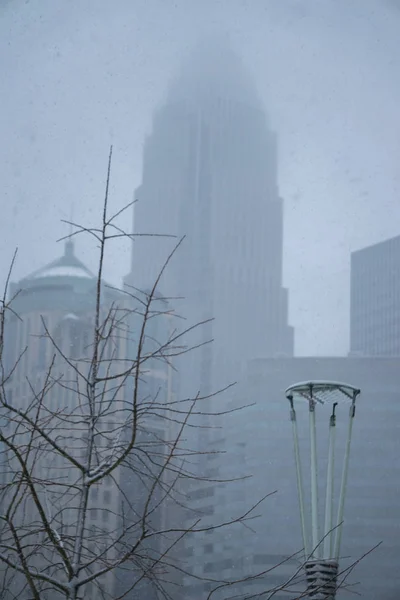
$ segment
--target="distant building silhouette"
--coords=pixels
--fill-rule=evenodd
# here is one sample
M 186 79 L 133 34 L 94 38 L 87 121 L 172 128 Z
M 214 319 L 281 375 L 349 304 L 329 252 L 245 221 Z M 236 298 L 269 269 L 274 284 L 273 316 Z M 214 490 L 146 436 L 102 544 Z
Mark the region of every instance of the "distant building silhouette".
M 31 405 L 34 392 L 40 395 L 52 365 L 51 376 L 44 399 L 45 410 L 66 415 L 67 430 L 62 423 L 59 438 L 81 460 L 85 460 L 87 430 L 82 413 L 87 414 L 87 399 L 85 404 L 85 383 L 75 372 L 73 365 L 77 365 L 81 373 L 88 374 L 92 360 L 97 286 L 97 277 L 75 255 L 73 243 L 68 239 L 63 255 L 11 286 L 12 310 L 7 313 L 4 365 L 6 374 L 12 373 L 6 384 L 7 401 L 23 411 Z M 88 553 L 96 552 L 101 556 L 101 537 L 113 535 L 122 528 L 122 510 L 124 515 L 124 526 L 130 523 L 133 545 L 137 532 L 132 523 L 137 523 L 137 511 L 144 507 L 147 489 L 140 478 L 135 478 L 131 470 L 124 467 L 91 488 L 88 528 L 97 536 L 96 544 L 91 538 L 84 550 Z M 128 295 L 103 283 L 100 322 L 117 320 L 115 328 L 109 335 L 107 327 L 102 331 L 105 341 L 100 348 L 99 375 L 114 376 L 129 368 L 136 357 L 141 320 Z M 67 483 L 74 484 L 78 475 L 58 453 L 50 452 L 35 458 L 35 477 L 57 482 L 61 472 L 65 493 L 56 495 L 54 482 L 49 500 L 55 525 L 61 536 L 68 536 L 70 523 L 74 527 L 77 512 Z M 127 600 L 144 597 L 155 600 L 157 590 L 134 564 L 105 573 L 96 583 L 86 587 L 85 598 L 92 600 L 99 597 L 99 584 L 106 596 L 121 595 L 131 588 L 135 578 L 141 583 L 126 595 Z M 167 362 L 151 359 L 146 362 L 140 382 L 139 399 L 156 399 L 160 407 L 171 399 L 171 369 Z M 117 393 L 114 379 L 108 388 L 98 387 L 97 402 L 112 406 L 105 422 L 99 418 L 96 426 L 107 444 L 116 434 L 121 406 L 130 402 L 133 394 L 133 383 L 129 379 Z M 156 297 L 152 310 L 160 315 L 149 320 L 142 351 L 150 355 L 160 342 L 168 338 L 169 326 L 166 302 Z M 159 446 L 171 436 L 169 421 L 156 415 L 141 425 L 140 434 L 149 446 L 156 439 Z M 0 484 L 12 480 L 11 454 L 0 447 Z M 165 501 L 149 520 L 156 530 L 161 529 L 166 522 Z M 32 596 L 28 589 L 19 594 L 24 582 L 15 581 L 9 599 L 18 593 L 21 600 Z M 160 552 L 161 541 L 158 537 L 149 550 Z M 53 600 L 54 590 L 43 594 L 43 600 Z M 107 553 L 108 560 L 114 557 L 113 548 Z M 21 513 L 18 523 L 22 523 L 26 516 Z M 38 567 L 43 567 L 37 554 Z M 9 418 L 4 424 L 12 427 Z M 56 436 L 58 421 L 54 426 Z
M 134 229 L 137 233 L 173 235 L 177 238 L 136 237 L 133 244 L 131 272 L 126 281 L 142 289 L 150 287 L 171 249 L 182 236 L 187 236 L 162 277 L 162 290 L 167 297 L 182 298 L 171 302 L 177 313 L 187 318 L 187 325 L 214 318 L 192 334 L 188 343 L 201 344 L 213 339 L 213 344 L 204 346 L 187 358 L 186 367 L 180 374 L 182 393 L 210 392 L 235 381 L 247 360 L 260 355 L 293 355 L 293 328 L 288 325 L 288 293 L 282 284 L 283 202 L 278 191 L 276 138 L 268 125 L 265 113 L 250 76 L 228 45 L 213 38 L 201 44 L 191 53 L 171 84 L 165 103 L 154 115 L 153 127 L 144 147 L 142 182 L 136 193 Z
M 21 410 L 28 410 L 35 392 L 39 394 L 45 385 L 52 365 L 50 379 L 53 383 L 44 394 L 43 403 L 47 410 L 52 410 L 55 414 L 76 409 L 76 419 L 79 412 L 79 394 L 74 370 L 64 358 L 77 363 L 83 372 L 88 370 L 92 347 L 97 278 L 75 255 L 73 241 L 67 240 L 63 255 L 9 287 L 13 312 L 7 313 L 5 353 L 6 372 L 13 372 L 7 384 L 7 400 Z M 60 472 L 64 475 L 63 483 L 76 476 L 69 464 L 57 453 L 48 452 L 37 457 L 35 464 L 35 475 L 38 479 L 57 481 Z M 104 499 L 101 510 L 90 511 L 91 528 L 115 529 L 117 522 L 113 509 L 120 495 L 109 479 L 104 488 Z M 58 495 L 54 490 L 54 495 L 49 498 L 51 509 L 56 516 L 54 525 L 62 535 L 68 535 L 68 527 L 76 518 L 76 507 L 67 492 Z M 83 448 L 83 429 L 77 425 L 75 429 L 60 432 L 60 438 L 80 459 Z M 121 292 L 104 288 L 104 311 L 121 297 Z M 107 589 L 111 590 L 114 584 L 114 572 L 105 575 L 101 583 Z M 97 598 L 97 587 L 88 585 L 86 596 L 89 600 Z M 125 354 L 125 341 L 116 345 L 115 359 Z M 30 589 L 18 594 L 22 600 L 31 596 Z M 43 564 L 39 552 L 35 559 L 40 569 Z M 21 524 L 26 517 L 22 512 L 16 523 Z M 52 596 L 54 590 L 43 595 L 44 600 Z M 13 588 L 11 597 L 18 592 L 18 588 Z M 47 336 L 45 327 L 53 341 Z M 12 473 L 7 474 L 12 480 Z
M 351 308 L 350 331 L 350 350 L 352 354 L 363 354 L 369 356 L 400 356 L 400 235 L 351 253 Z
M 141 234 L 162 234 L 176 237 L 136 237 L 132 246 L 132 266 L 126 282 L 140 289 L 150 289 L 167 257 L 181 237 L 186 237 L 162 275 L 160 287 L 177 315 L 184 316 L 186 321 L 176 320 L 176 327 L 180 330 L 202 321 L 207 322 L 179 342 L 197 348 L 176 360 L 179 397 L 211 394 L 241 378 L 248 361 L 259 356 L 292 356 L 294 349 L 294 330 L 288 323 L 288 292 L 282 284 L 283 222 L 283 202 L 278 189 L 276 136 L 271 130 L 252 78 L 228 43 L 213 37 L 200 44 L 191 52 L 171 83 L 165 103 L 154 115 L 152 131 L 145 142 L 142 181 L 136 192 L 137 202 L 134 209 L 134 232 Z M 187 434 L 190 447 L 204 453 L 191 459 L 191 469 L 202 477 L 218 478 L 220 460 L 217 454 L 204 454 L 220 446 L 224 431 L 215 432 L 209 429 L 190 429 Z M 185 549 L 177 549 L 178 562 L 188 573 L 207 578 L 207 563 L 219 555 L 210 535 L 185 536 Z M 217 485 L 193 480 L 185 503 L 190 507 L 186 523 L 190 525 L 199 517 L 203 526 L 215 525 Z M 183 577 L 182 598 L 201 598 L 211 584 Z M 198 405 L 200 410 L 211 411 L 222 400 L 213 398 Z M 230 392 L 222 397 L 225 404 L 231 396 Z

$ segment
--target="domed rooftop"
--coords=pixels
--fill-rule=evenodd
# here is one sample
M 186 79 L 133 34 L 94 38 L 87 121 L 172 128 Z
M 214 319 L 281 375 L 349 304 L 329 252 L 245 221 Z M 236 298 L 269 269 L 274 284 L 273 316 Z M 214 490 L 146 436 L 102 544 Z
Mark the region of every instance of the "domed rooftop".
M 64 255 L 24 278 L 22 281 L 27 282 L 33 282 L 36 280 L 48 278 L 69 277 L 89 279 L 91 280 L 95 277 L 91 271 L 74 255 L 74 245 L 71 239 L 66 240 Z
M 97 277 L 76 257 L 72 240 L 68 239 L 65 244 L 64 254 L 60 257 L 37 270 L 15 283 L 10 283 L 10 297 L 14 298 L 13 307 L 17 314 L 22 314 L 32 311 L 64 311 L 69 319 L 86 311 L 93 310 L 93 299 L 96 293 L 97 285 Z M 109 286 L 102 280 L 103 296 L 106 301 L 120 297 L 120 292 Z

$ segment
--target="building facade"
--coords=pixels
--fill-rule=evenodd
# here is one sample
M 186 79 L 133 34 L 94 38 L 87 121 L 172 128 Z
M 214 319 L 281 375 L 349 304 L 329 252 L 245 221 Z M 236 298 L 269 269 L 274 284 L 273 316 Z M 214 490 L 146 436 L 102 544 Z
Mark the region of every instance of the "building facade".
M 6 322 L 4 356 L 6 372 L 10 374 L 7 380 L 6 395 L 8 403 L 29 414 L 33 406 L 37 407 L 37 417 L 45 431 L 78 460 L 85 461 L 87 427 L 85 421 L 88 410 L 88 398 L 85 382 L 90 371 L 94 336 L 97 277 L 76 257 L 72 241 L 66 241 L 64 255 L 10 287 L 11 308 Z M 40 503 L 44 506 L 52 529 L 64 540 L 75 533 L 78 510 L 72 491 L 74 485 L 79 479 L 79 473 L 64 456 L 42 442 L 35 450 L 35 459 L 30 466 Z M 83 552 L 86 560 L 104 547 L 107 533 L 118 528 L 117 507 L 119 492 L 109 477 L 102 486 L 93 486 L 90 498 L 91 508 L 88 512 L 87 532 Z M 110 374 L 115 372 L 115 367 L 125 355 L 125 343 L 113 332 L 101 348 L 103 365 L 107 362 Z M 25 559 L 31 568 L 46 569 L 48 573 L 56 575 L 56 567 L 48 566 L 58 561 L 49 547 L 31 553 L 28 544 L 24 546 Z M 28 531 L 34 528 L 37 506 L 29 495 L 15 516 L 15 523 Z M 114 306 L 124 304 L 121 294 L 102 285 L 103 300 L 101 310 L 100 323 Z M 97 584 L 87 586 L 86 595 L 88 599 L 97 598 L 98 584 L 110 591 L 114 585 L 114 574 L 110 572 L 101 576 Z M 14 577 L 9 588 L 10 597 L 30 598 L 32 593 L 25 581 Z M 17 429 L 6 410 L 7 431 L 23 453 L 30 432 L 15 438 Z M 19 468 L 9 451 L 7 467 L 8 482 L 14 481 Z M 58 598 L 57 591 L 54 587 L 51 592 L 42 591 L 43 598 Z M 98 422 L 99 437 L 107 437 L 107 428 Z M 104 384 L 101 396 L 105 402 L 109 392 Z M 115 399 L 116 409 L 123 399 L 119 397 Z M 32 535 L 32 544 L 38 543 L 38 536 Z M 8 502 L 9 496 L 3 496 L 1 501 Z M 4 540 L 7 532 L 3 530 Z M 66 547 L 68 553 L 73 549 Z
M 276 136 L 270 127 L 253 81 L 239 59 L 226 43 L 211 39 L 200 45 L 191 53 L 170 85 L 165 102 L 154 115 L 152 130 L 145 143 L 141 186 L 137 190 L 134 211 L 134 231 L 138 234 L 156 234 L 157 237 L 136 236 L 132 248 L 132 268 L 125 282 L 142 290 L 151 288 L 162 270 L 159 286 L 170 305 L 172 323 L 178 332 L 190 329 L 177 343 L 183 353 L 176 358 L 177 380 L 176 393 L 180 399 L 199 394 L 202 399 L 198 411 L 208 413 L 207 417 L 195 416 L 190 423 L 200 425 L 215 423 L 212 414 L 229 401 L 231 390 L 223 395 L 212 395 L 241 378 L 247 361 L 258 356 L 293 356 L 294 332 L 288 321 L 288 293 L 282 283 L 283 203 L 278 187 Z M 221 435 L 212 429 L 191 427 L 187 433 L 192 480 L 181 485 L 182 503 L 187 509 L 185 522 L 188 527 L 200 517 L 202 525 L 217 525 L 215 487 L 211 480 L 218 479 L 219 463 L 217 450 L 221 444 Z M 208 533 L 185 536 L 183 544 L 176 548 L 176 559 L 182 570 L 182 598 L 200 598 L 207 596 L 211 581 L 200 583 L 184 572 L 207 578 L 208 551 L 213 546 Z M 198 478 L 210 478 L 207 490 Z M 163 271 L 163 266 L 172 252 L 171 258 Z
M 9 405 L 39 418 L 43 430 L 78 461 L 95 469 L 111 456 L 118 456 L 127 445 L 133 421 L 133 405 L 139 406 L 138 431 L 133 450 L 120 468 L 90 488 L 83 538 L 81 559 L 89 571 L 107 567 L 139 539 L 142 523 L 138 516 L 143 512 L 148 492 L 157 476 L 151 466 L 152 452 L 159 458 L 167 452 L 162 443 L 171 440 L 171 423 L 167 416 L 172 394 L 170 362 L 161 359 L 157 349 L 169 336 L 168 310 L 165 302 L 155 299 L 151 316 L 143 336 L 143 348 L 138 358 L 138 342 L 141 331 L 140 312 L 132 297 L 102 283 L 99 322 L 95 318 L 99 279 L 76 257 L 72 241 L 67 241 L 64 255 L 13 285 L 10 290 L 12 312 L 8 310 L 3 361 L 6 377 L 6 398 Z M 73 488 L 80 483 L 81 472 L 65 456 L 38 436 L 41 443 L 34 447 L 35 458 L 30 466 L 35 479 L 37 492 L 50 524 L 71 559 L 75 552 L 72 541 L 77 539 L 78 508 Z M 163 542 L 159 536 L 155 542 L 141 546 L 142 564 L 133 556 L 124 567 L 106 572 L 85 588 L 85 599 L 124 595 L 128 600 L 134 600 L 143 596 L 155 600 L 158 596 L 151 567 L 162 551 Z M 51 544 L 32 552 L 39 540 L 35 531 L 37 505 L 29 498 L 16 510 L 15 525 L 32 531 L 32 546 L 25 539 L 24 548 L 27 565 L 63 580 L 64 574 Z M 6 486 L 16 481 L 19 469 L 12 452 L 1 453 L 2 475 L 0 500 L 3 508 L 11 501 Z M 8 439 L 15 440 L 21 452 L 25 453 L 30 433 L 16 424 L 11 412 L 2 408 L 0 418 Z M 33 596 L 24 578 L 12 577 L 5 570 L 0 596 L 6 600 L 17 596 L 22 600 Z M 146 520 L 146 527 L 157 531 L 165 527 L 166 502 L 160 502 L 160 486 L 154 486 L 150 515 Z M 94 396 L 88 383 L 93 372 L 94 332 L 98 326 L 100 335 Z M 57 589 L 41 590 L 43 600 L 58 600 Z M 135 392 L 136 366 L 129 377 L 123 374 L 139 364 L 139 386 Z M 10 532 L 2 522 L 1 542 L 5 544 Z M 95 446 L 89 459 L 89 438 Z M 164 476 L 161 483 L 167 486 L 169 477 Z
M 201 510 L 212 506 L 214 524 L 244 513 L 268 493 L 272 493 L 255 511 L 256 519 L 209 533 L 200 545 L 194 541 L 189 551 L 197 558 L 193 562 L 196 575 L 221 578 L 226 580 L 245 579 L 243 583 L 231 588 L 238 598 L 254 597 L 283 586 L 287 590 L 278 592 L 273 598 L 297 597 L 296 593 L 305 589 L 301 566 L 303 560 L 293 444 L 288 402 L 284 392 L 288 386 L 300 381 L 320 380 L 343 381 L 361 388 L 362 392 L 357 404 L 344 518 L 340 565 L 344 581 L 339 597 L 348 600 L 357 592 L 366 600 L 397 598 L 400 582 L 397 566 L 400 558 L 400 508 L 398 500 L 400 492 L 400 469 L 397 458 L 400 451 L 400 440 L 398 433 L 400 382 L 398 375 L 398 360 L 394 358 L 329 358 L 258 359 L 249 363 L 247 377 L 238 390 L 235 406 L 254 405 L 224 417 L 223 438 L 215 448 L 226 453 L 215 456 L 212 462 L 219 464 L 218 477 L 222 479 L 247 478 L 231 483 L 204 484 L 192 502 Z M 321 521 L 325 500 L 325 481 L 330 407 L 320 407 L 318 427 Z M 305 487 L 307 514 L 310 504 L 308 411 L 306 406 L 297 410 Z M 348 412 L 348 408 L 339 406 L 337 412 L 336 467 L 335 490 L 339 490 Z M 212 584 L 187 579 L 189 597 L 200 598 L 202 591 Z M 346 570 L 359 561 L 354 570 Z M 306 515 L 310 529 L 310 514 Z M 381 546 L 370 552 L 381 541 Z
M 162 234 L 175 237 L 137 237 L 133 244 L 131 274 L 126 278 L 142 290 L 151 287 L 170 252 L 181 238 L 185 238 L 173 256 L 162 276 L 160 284 L 177 315 L 184 316 L 188 326 L 204 322 L 186 337 L 186 344 L 200 348 L 188 354 L 180 374 L 182 394 L 215 391 L 235 381 L 245 361 L 262 354 L 293 355 L 293 330 L 288 324 L 288 294 L 282 283 L 283 204 L 278 190 L 276 137 L 269 127 L 265 113 L 251 79 L 237 56 L 226 46 L 213 41 L 194 50 L 170 86 L 165 103 L 155 114 L 152 129 L 144 148 L 142 182 L 136 193 L 134 232 L 142 234 Z
M 351 311 L 350 328 L 351 332 L 350 349 L 352 353 L 359 353 L 369 356 L 400 356 L 400 235 L 390 239 L 352 253 L 351 258 Z

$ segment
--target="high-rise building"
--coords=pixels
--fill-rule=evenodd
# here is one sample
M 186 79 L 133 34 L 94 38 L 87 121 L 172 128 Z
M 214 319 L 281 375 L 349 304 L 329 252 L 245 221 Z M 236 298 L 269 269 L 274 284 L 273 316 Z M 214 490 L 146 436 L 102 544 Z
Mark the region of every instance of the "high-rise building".
M 142 289 L 151 287 L 170 251 L 182 237 L 186 237 L 163 273 L 160 284 L 166 297 L 174 298 L 170 304 L 191 325 L 203 321 L 209 321 L 186 338 L 189 345 L 204 345 L 187 357 L 186 367 L 180 374 L 182 393 L 211 392 L 235 381 L 245 361 L 260 355 L 293 355 L 293 329 L 288 324 L 288 293 L 282 283 L 283 203 L 278 190 L 276 137 L 269 127 L 263 107 L 250 76 L 230 47 L 212 39 L 194 50 L 170 86 L 165 103 L 154 115 L 152 131 L 145 142 L 142 181 L 137 191 L 134 218 L 134 232 L 142 234 L 163 234 L 174 237 L 136 237 L 133 245 L 132 268 L 127 280 Z
M 400 356 L 400 235 L 351 253 L 351 293 L 350 348 L 351 352 L 372 356 Z
M 92 353 L 97 278 L 75 255 L 73 241 L 67 240 L 64 255 L 10 286 L 11 310 L 6 315 L 4 360 L 7 382 L 5 386 L 7 402 L 32 416 L 36 406 L 36 417 L 46 433 L 79 460 L 85 461 L 85 436 L 87 432 L 85 417 L 88 410 L 84 393 L 85 377 L 89 372 Z M 62 541 L 74 532 L 78 511 L 71 487 L 79 480 L 79 473 L 68 460 L 41 439 L 35 450 L 35 458 L 31 467 L 35 482 L 42 481 L 43 487 L 36 483 L 36 493 L 46 509 L 50 525 Z M 119 500 L 119 492 L 109 477 L 101 489 L 94 485 L 91 492 L 92 510 L 88 511 L 90 522 L 86 527 L 100 538 L 118 527 L 118 517 L 115 508 Z M 51 563 L 56 560 L 52 545 L 40 547 L 38 534 L 31 534 L 33 548 L 36 542 L 39 548 L 31 553 L 28 544 L 24 544 L 25 559 L 32 568 L 52 570 Z M 112 334 L 102 350 L 102 364 L 111 359 L 109 374 L 115 372 L 115 367 L 125 356 L 125 338 Z M 22 509 L 16 510 L 15 524 L 27 532 L 32 531 L 40 520 L 35 521 L 37 507 L 29 495 Z M 124 295 L 103 285 L 102 319 L 115 306 L 124 304 Z M 31 598 L 32 593 L 24 581 L 14 578 L 9 597 Z M 6 477 L 12 482 L 19 474 L 19 465 L 9 450 L 6 463 Z M 114 572 L 102 576 L 98 582 L 106 589 L 112 590 L 114 583 Z M 6 431 L 11 437 L 19 428 L 5 411 Z M 86 595 L 88 599 L 97 597 L 97 585 L 87 585 Z M 88 543 L 82 551 L 87 558 L 94 552 L 93 544 Z M 43 598 L 52 598 L 56 592 L 42 590 Z M 23 455 L 24 438 L 21 434 L 17 442 Z M 115 411 L 123 398 L 117 397 L 115 401 Z M 1 502 L 7 502 L 10 498 L 2 493 Z M 107 435 L 99 420 L 98 430 Z M 48 414 L 48 421 L 42 424 L 43 414 Z M 108 393 L 105 385 L 102 391 L 105 399 Z M 7 529 L 1 531 L 6 540 Z M 55 578 L 60 574 L 54 569 Z

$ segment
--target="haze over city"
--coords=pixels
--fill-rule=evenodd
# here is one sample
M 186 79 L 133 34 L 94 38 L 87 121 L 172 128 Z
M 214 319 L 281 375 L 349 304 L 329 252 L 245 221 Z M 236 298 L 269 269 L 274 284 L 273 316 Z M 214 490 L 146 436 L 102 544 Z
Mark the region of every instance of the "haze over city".
M 277 599 L 351 600 L 355 593 L 366 600 L 398 600 L 400 585 L 400 437 L 397 432 L 400 416 L 400 174 L 400 1 L 379 0 L 0 0 L 1 112 L 0 178 L 2 185 L 0 228 L 0 303 L 0 600 L 226 600 Z
M 70 219 L 84 224 L 96 222 L 100 217 L 109 147 L 113 143 L 112 206 L 117 208 L 130 201 L 141 179 L 143 139 L 151 130 L 152 114 L 165 98 L 169 82 L 194 41 L 212 33 L 228 36 L 253 78 L 272 128 L 277 133 L 279 190 L 284 202 L 284 284 L 289 290 L 289 323 L 295 327 L 295 353 L 301 355 L 344 355 L 349 349 L 349 252 L 397 234 L 400 220 L 399 189 L 400 119 L 397 107 L 399 88 L 400 14 L 397 3 L 368 0 L 363 2 L 237 1 L 193 2 L 120 1 L 112 4 L 101 0 L 76 3 L 41 0 L 39 11 L 37 3 L 14 0 L 0 6 L 0 50 L 3 78 L 0 173 L 3 188 L 0 253 L 2 279 L 15 247 L 19 248 L 15 279 L 35 270 L 61 251 L 54 242 L 68 231 L 59 219 Z M 108 258 L 106 278 L 118 285 L 129 270 L 130 245 L 120 243 Z M 82 241 L 78 243 L 79 255 L 91 266 L 95 265 L 95 250 Z

